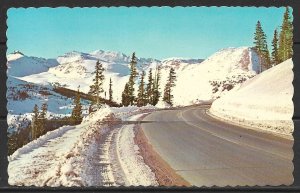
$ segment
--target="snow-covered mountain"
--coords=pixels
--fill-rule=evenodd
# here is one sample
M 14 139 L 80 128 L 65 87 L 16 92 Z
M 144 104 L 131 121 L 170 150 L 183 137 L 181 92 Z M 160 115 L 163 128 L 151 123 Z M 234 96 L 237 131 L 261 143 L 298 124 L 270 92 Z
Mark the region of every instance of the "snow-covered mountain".
M 257 74 L 259 69 L 259 64 L 257 55 L 250 47 L 242 47 L 238 48 L 229 48 L 221 50 L 211 56 L 199 64 L 196 65 L 192 64 L 188 65 L 181 62 L 176 71 L 177 77 L 176 85 L 173 92 L 175 105 L 189 105 L 204 101 L 208 101 L 218 97 L 231 88 L 222 88 L 222 84 L 226 84 L 226 81 L 233 80 L 229 82 L 232 87 L 249 78 Z M 162 73 L 163 75 L 162 82 L 165 83 L 169 69 L 164 69 Z M 216 86 L 214 81 L 218 83 Z
M 217 97 L 222 94 L 224 90 L 216 88 L 212 81 L 225 81 L 230 78 L 237 79 L 237 81 L 233 82 L 233 86 L 237 83 L 241 82 L 255 75 L 259 69 L 259 64 L 256 53 L 248 47 L 242 47 L 238 48 L 229 48 L 221 50 L 205 60 L 197 59 L 171 58 L 160 61 L 155 59 L 138 58 L 138 71 L 146 70 L 146 75 L 150 68 L 155 69 L 158 64 L 162 67 L 162 80 L 160 88 L 162 93 L 164 88 L 169 71 L 171 67 L 175 68 L 177 75 L 177 81 L 173 92 L 175 105 L 190 105 L 205 100 L 210 100 Z M 82 92 L 88 92 L 89 86 L 92 82 L 95 65 L 97 60 L 101 62 L 106 70 L 105 73 L 104 90 L 108 91 L 109 81 L 110 77 L 113 82 L 113 99 L 119 102 L 121 101 L 121 94 L 128 79 L 129 75 L 129 65 L 130 57 L 122 53 L 116 52 L 98 50 L 90 53 L 85 53 L 73 51 L 57 58 L 59 65 L 49 68 L 49 71 L 23 77 L 20 79 L 30 82 L 41 84 L 45 84 L 57 82 L 65 84 L 67 88 L 76 89 L 80 85 Z M 105 97 L 105 92 L 102 96 Z
M 274 132 L 290 135 L 293 130 L 293 124 L 292 120 L 293 112 L 293 103 L 292 99 L 293 95 L 293 87 L 292 83 L 293 79 L 293 61 L 290 59 L 269 69 L 249 80 L 245 82 L 238 88 L 233 89 L 219 99 L 215 100 L 213 103 L 210 111 L 214 114 L 220 117 L 245 125 L 253 126 Z
M 25 76 L 39 73 L 43 72 L 48 71 L 50 67 L 53 67 L 58 65 L 59 63 L 54 59 L 48 59 L 33 57 L 27 56 L 22 53 L 18 51 L 7 55 L 7 59 L 8 63 L 7 64 L 8 70 L 8 74 L 11 76 L 21 77 Z

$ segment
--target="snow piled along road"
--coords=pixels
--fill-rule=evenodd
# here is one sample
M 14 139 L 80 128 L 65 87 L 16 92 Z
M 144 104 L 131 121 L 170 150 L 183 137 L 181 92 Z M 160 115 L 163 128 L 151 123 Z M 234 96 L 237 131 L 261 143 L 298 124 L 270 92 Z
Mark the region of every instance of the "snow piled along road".
M 229 120 L 244 125 L 258 128 L 258 129 L 285 135 L 291 136 L 293 131 L 293 123 L 292 119 L 293 113 L 293 103 L 292 99 L 293 95 L 293 87 L 292 83 L 293 79 L 293 61 L 290 59 L 269 69 L 249 80 L 243 83 L 239 88 L 235 88 L 220 98 L 214 101 L 211 107 L 210 112 L 215 115 L 224 119 Z
M 134 142 L 134 125 L 126 125 L 119 129 L 116 139 L 117 145 L 117 155 L 126 178 L 125 179 L 125 184 L 123 185 L 129 186 L 134 185 L 132 186 L 137 186 L 141 185 L 146 186 L 151 186 L 158 185 L 154 174 L 148 166 L 144 164 L 143 157 L 139 153 L 139 148 Z M 140 114 L 131 117 L 128 121 L 135 121 L 144 114 Z
M 134 124 L 122 126 L 117 124 L 122 120 L 127 120 L 134 121 L 145 112 L 154 108 L 149 106 L 144 108 L 129 107 L 119 108 L 113 108 L 105 107 L 85 118 L 81 124 L 76 126 L 65 126 L 53 131 L 49 132 L 45 135 L 17 150 L 14 154 L 9 157 L 9 164 L 8 168 L 9 180 L 9 185 L 26 186 L 51 186 L 55 187 L 60 186 L 113 186 L 124 185 L 128 186 L 133 185 L 135 186 L 140 185 L 146 186 L 153 185 L 158 185 L 154 174 L 148 166 L 144 163 L 143 159 L 139 154 L 139 150 L 138 146 L 134 144 Z

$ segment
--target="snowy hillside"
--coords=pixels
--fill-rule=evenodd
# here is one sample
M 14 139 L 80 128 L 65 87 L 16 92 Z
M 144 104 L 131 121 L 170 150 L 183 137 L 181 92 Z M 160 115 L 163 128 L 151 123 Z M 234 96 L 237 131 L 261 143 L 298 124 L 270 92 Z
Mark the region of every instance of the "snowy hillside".
M 8 76 L 7 83 L 7 92 L 6 94 L 8 102 L 7 104 L 8 114 L 8 119 L 7 117 L 8 125 L 8 132 L 10 133 L 16 131 L 20 128 L 26 127 L 31 119 L 31 113 L 36 103 L 40 108 L 44 102 L 48 105 L 48 117 L 56 117 L 65 116 L 70 114 L 73 108 L 73 99 L 63 96 L 53 91 L 52 86 L 47 85 L 45 86 L 26 82 L 10 76 Z M 88 109 L 88 102 L 82 99 L 84 111 Z M 85 114 L 88 112 L 84 112 Z
M 25 56 L 20 52 L 16 52 L 11 54 L 7 55 L 7 59 L 8 63 L 7 64 L 8 70 L 8 74 L 12 76 L 21 77 L 25 76 L 39 73 L 43 72 L 48 71 L 49 68 L 58 65 L 58 62 L 54 59 L 46 59 L 34 57 Z
M 293 77 L 293 61 L 290 59 L 270 69 L 243 83 L 240 88 L 230 91 L 228 94 L 213 102 L 212 106 L 210 111 L 217 116 L 243 124 L 256 127 L 283 134 L 291 134 L 293 130 L 293 124 L 292 120 L 293 112 L 293 104 L 292 100 L 293 94 L 293 87 L 292 83 Z
M 215 87 L 210 81 L 225 81 L 228 79 L 237 80 L 231 84 L 234 86 L 243 79 L 247 79 L 253 76 L 258 72 L 259 68 L 259 64 L 257 56 L 254 51 L 247 47 L 241 47 L 239 48 L 229 48 L 221 50 L 211 56 L 205 60 L 201 64 L 195 65 L 184 65 L 185 63 L 179 65 L 176 71 L 177 77 L 176 85 L 173 92 L 175 105 L 189 105 L 197 103 L 203 101 L 210 100 L 221 95 L 225 92 L 219 89 L 219 91 L 213 92 Z M 164 69 L 162 73 L 163 74 L 162 78 L 163 86 L 165 82 L 168 74 L 168 69 Z
M 249 47 L 243 47 L 239 48 L 229 48 L 221 50 L 205 60 L 197 59 L 170 58 L 161 61 L 153 59 L 138 58 L 138 71 L 145 70 L 147 75 L 150 68 L 155 69 L 158 64 L 162 67 L 162 81 L 160 85 L 160 91 L 163 92 L 164 87 L 170 69 L 172 66 L 175 70 L 178 78 L 173 92 L 175 105 L 188 105 L 215 98 L 222 94 L 227 89 L 220 89 L 211 81 L 225 81 L 229 78 L 235 80 L 230 84 L 234 85 L 247 79 L 254 76 L 259 69 L 258 59 L 255 53 Z M 113 84 L 113 97 L 117 102 L 121 102 L 121 94 L 128 79 L 129 75 L 129 65 L 130 57 L 118 52 L 114 52 L 98 50 L 91 53 L 71 52 L 57 58 L 57 60 L 60 64 L 47 70 L 49 71 L 22 77 L 22 80 L 35 83 L 47 85 L 49 83 L 53 83 L 58 82 L 66 85 L 67 88 L 76 89 L 80 85 L 82 92 L 88 92 L 90 86 L 92 82 L 93 77 L 92 73 L 94 70 L 97 59 L 102 63 L 105 69 L 105 75 L 104 90 L 108 93 L 109 82 L 109 78 L 112 78 Z M 105 98 L 105 93 L 101 96 Z

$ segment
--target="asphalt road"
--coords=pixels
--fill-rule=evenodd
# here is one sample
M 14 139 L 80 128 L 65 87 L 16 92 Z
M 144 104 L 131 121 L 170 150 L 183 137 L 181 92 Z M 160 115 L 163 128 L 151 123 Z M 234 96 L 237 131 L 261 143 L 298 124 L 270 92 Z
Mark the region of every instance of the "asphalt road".
M 202 106 L 198 107 L 190 107 L 181 109 L 157 111 L 152 113 L 144 118 L 144 121 L 151 121 L 141 124 L 146 136 L 153 147 L 166 162 L 180 175 L 192 185 L 201 186 L 211 186 L 215 185 L 219 186 L 254 185 L 290 185 L 293 181 L 293 165 L 292 161 L 293 157 L 293 141 L 282 137 L 243 128 L 225 123 L 209 116 L 206 113 L 207 106 Z

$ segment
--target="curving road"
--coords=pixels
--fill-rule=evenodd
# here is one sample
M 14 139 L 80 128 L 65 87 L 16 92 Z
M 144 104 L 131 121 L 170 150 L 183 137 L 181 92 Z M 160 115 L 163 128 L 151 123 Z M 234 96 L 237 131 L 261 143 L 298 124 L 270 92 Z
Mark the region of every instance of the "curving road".
M 207 115 L 206 111 L 209 106 L 199 106 L 195 107 L 189 107 L 181 109 L 156 111 L 145 117 L 142 126 L 144 132 L 150 143 L 163 159 L 180 175 L 192 185 L 201 186 L 211 186 L 215 185 L 219 186 L 254 185 L 279 185 L 283 184 L 288 185 L 293 182 L 293 165 L 292 161 L 293 157 L 293 140 L 287 139 L 267 133 L 264 133 L 235 126 L 215 119 Z

